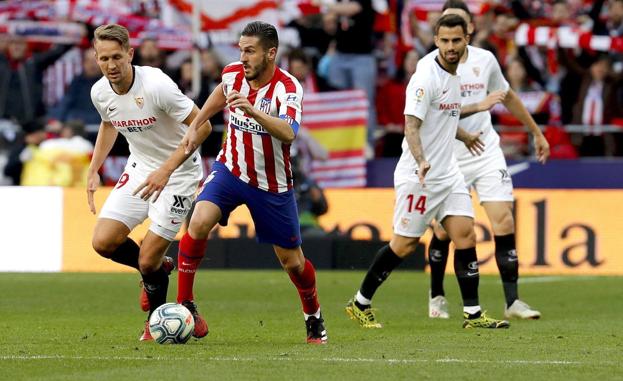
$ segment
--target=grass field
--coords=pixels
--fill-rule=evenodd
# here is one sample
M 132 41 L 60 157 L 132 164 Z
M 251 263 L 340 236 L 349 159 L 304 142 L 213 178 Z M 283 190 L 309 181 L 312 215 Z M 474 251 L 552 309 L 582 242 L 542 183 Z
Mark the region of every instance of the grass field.
M 286 380 L 381 379 L 564 380 L 581 379 L 606 380 L 623 378 L 623 306 L 621 302 L 623 279 L 612 277 L 559 277 L 523 278 L 519 295 L 543 313 L 541 321 L 513 321 L 509 330 L 463 330 L 461 325 L 458 289 L 452 276 L 448 276 L 446 287 L 453 317 L 446 321 L 427 319 L 427 274 L 396 271 L 376 295 L 375 304 L 385 328 L 373 331 L 361 329 L 346 317 L 343 306 L 359 285 L 363 272 L 318 272 L 319 292 L 329 334 L 329 344 L 325 346 L 307 346 L 298 296 L 286 275 L 279 271 L 205 271 L 198 274 L 196 293 L 201 310 L 209 322 L 211 331 L 207 338 L 176 346 L 140 343 L 138 339 L 145 317 L 138 307 L 138 275 L 127 274 L 0 274 L 0 379 L 91 380 L 176 380 L 205 379 L 226 380 L 255 379 Z M 498 277 L 482 277 L 481 282 L 481 302 L 491 315 L 501 318 L 503 299 Z M 168 300 L 173 300 L 176 278 L 174 274 Z

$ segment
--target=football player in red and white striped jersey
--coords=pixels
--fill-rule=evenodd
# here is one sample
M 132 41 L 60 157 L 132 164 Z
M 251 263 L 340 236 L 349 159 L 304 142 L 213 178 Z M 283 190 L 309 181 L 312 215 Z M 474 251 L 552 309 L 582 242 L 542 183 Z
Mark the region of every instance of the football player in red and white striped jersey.
M 311 262 L 302 254 L 299 222 L 293 188 L 290 160 L 290 145 L 296 136 L 301 118 L 303 90 L 300 84 L 292 75 L 276 66 L 275 62 L 278 46 L 277 30 L 272 25 L 261 22 L 252 22 L 245 27 L 239 42 L 241 60 L 225 67 L 222 73 L 222 80 L 209 97 L 182 142 L 189 152 L 199 147 L 200 140 L 197 136 L 197 127 L 224 108 L 229 110 L 227 137 L 200 194 L 187 232 L 181 240 L 178 258 L 179 271 L 178 290 L 178 302 L 193 307 L 197 316 L 193 293 L 194 275 L 205 253 L 208 234 L 216 224 L 226 225 L 230 214 L 237 206 L 244 204 L 249 208 L 254 222 L 258 241 L 272 244 L 280 262 L 297 288 L 302 302 L 307 331 L 307 343 L 325 343 L 327 338 L 316 292 L 315 270 Z M 195 337 L 204 337 L 207 333 L 207 326 L 200 316 L 200 324 L 195 329 Z

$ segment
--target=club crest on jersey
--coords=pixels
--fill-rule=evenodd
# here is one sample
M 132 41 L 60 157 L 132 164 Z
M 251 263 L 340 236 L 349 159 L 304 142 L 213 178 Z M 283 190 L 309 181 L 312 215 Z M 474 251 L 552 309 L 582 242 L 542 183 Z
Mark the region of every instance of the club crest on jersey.
M 142 110 L 144 103 L 144 98 L 142 97 L 135 97 L 135 101 L 140 110 L 141 108 Z
M 267 114 L 269 114 L 272 101 L 272 99 L 268 98 L 262 98 L 260 101 L 259 110 Z
M 479 77 L 480 73 L 480 68 L 478 67 L 473 67 L 472 70 L 475 76 L 478 77 Z

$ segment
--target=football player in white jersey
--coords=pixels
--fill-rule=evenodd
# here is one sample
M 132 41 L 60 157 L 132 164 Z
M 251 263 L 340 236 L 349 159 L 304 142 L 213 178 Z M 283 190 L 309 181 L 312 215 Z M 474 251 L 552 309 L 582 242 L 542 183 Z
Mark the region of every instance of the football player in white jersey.
M 513 188 L 511 179 L 500 144 L 499 136 L 493 128 L 490 112 L 482 112 L 461 120 L 459 126 L 469 133 L 480 133 L 485 146 L 484 152 L 479 156 L 472 155 L 460 142 L 455 142 L 454 150 L 461 171 L 464 175 L 467 185 L 475 189 L 491 223 L 495 242 L 495 259 L 502 279 L 506 303 L 504 311 L 505 318 L 538 319 L 541 314 L 519 299 L 517 282 L 519 265 L 516 250 L 513 211 Z M 488 51 L 476 47 L 468 46 L 461 58 L 458 70 L 461 80 L 462 105 L 480 101 L 486 97 L 488 92 L 500 90 L 508 93 L 502 102 L 515 117 L 528 127 L 534 138 L 534 145 L 537 157 L 541 163 L 545 163 L 549 155 L 549 145 L 539 128 L 516 94 L 509 86 L 503 75 L 496 58 Z M 445 318 L 449 317 L 443 286 L 443 280 L 449 249 L 448 235 L 437 224 L 435 234 L 429 246 L 429 261 L 431 269 L 431 288 L 429 298 L 429 317 L 434 318 Z M 471 14 L 466 4 L 460 0 L 451 0 L 445 2 L 443 14 L 455 14 L 463 18 L 468 24 L 468 34 L 475 32 Z
M 483 148 L 477 134 L 471 136 L 458 128 L 459 117 L 486 110 L 503 98 L 504 92 L 494 93 L 478 104 L 461 107 L 460 79 L 456 72 L 459 61 L 467 45 L 467 25 L 461 17 L 454 15 L 447 15 L 439 19 L 435 27 L 435 43 L 440 50 L 424 57 L 418 64 L 416 72 L 411 78 L 406 91 L 405 118 L 405 138 L 403 142 L 403 152 L 394 174 L 394 186 L 396 193 L 393 223 L 393 235 L 390 243 L 379 250 L 355 297 L 348 302 L 346 309 L 347 314 L 364 328 L 381 328 L 371 307 L 371 299 L 376 291 L 394 269 L 408 256 L 414 252 L 420 239 L 433 219 L 440 221 L 457 247 L 455 269 L 464 304 L 464 328 L 509 328 L 508 322 L 487 317 L 479 305 L 478 289 L 479 277 L 471 198 L 454 156 L 452 144 L 456 138 L 464 142 L 469 149 L 479 151 Z
M 169 274 L 173 267 L 172 261 L 164 261 L 164 255 L 189 210 L 202 174 L 200 155 L 195 152 L 186 153 L 185 147 L 181 143 L 187 128 L 199 112 L 198 108 L 189 98 L 182 94 L 175 83 L 158 68 L 132 66 L 133 50 L 129 45 L 128 31 L 122 26 L 111 24 L 98 27 L 95 31 L 94 45 L 97 62 L 104 76 L 91 88 L 92 100 L 102 119 L 88 174 L 87 192 L 90 211 L 95 214 L 94 194 L 100 183 L 98 172 L 111 149 L 119 132 L 127 139 L 131 153 L 123 174 L 107 199 L 98 217 L 92 239 L 93 249 L 102 256 L 140 271 L 150 313 L 166 301 Z M 148 217 L 153 221 L 140 246 L 127 236 L 133 228 L 144 221 Z M 199 141 L 205 139 L 211 131 L 211 125 L 206 120 L 197 131 Z M 147 322 L 140 340 L 152 340 Z

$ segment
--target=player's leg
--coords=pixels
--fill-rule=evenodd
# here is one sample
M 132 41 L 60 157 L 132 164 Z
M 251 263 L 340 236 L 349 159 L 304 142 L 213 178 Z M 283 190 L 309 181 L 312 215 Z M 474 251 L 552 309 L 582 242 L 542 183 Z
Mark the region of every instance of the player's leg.
M 443 284 L 449 251 L 450 240 L 447 234 L 441 225 L 435 221 L 432 225 L 433 229 L 433 236 L 429 245 L 428 252 L 428 261 L 430 269 L 429 318 L 449 318 L 448 304 L 445 295 Z
M 377 321 L 375 316 L 374 311 L 371 307 L 372 299 L 377 290 L 387 279 L 395 268 L 399 266 L 404 260 L 407 257 L 414 253 L 419 242 L 419 237 L 408 237 L 399 235 L 394 233 L 388 245 L 383 246 L 377 253 L 363 280 L 361 285 L 354 298 L 349 301 L 346 307 L 346 312 L 352 319 L 357 320 L 362 327 L 367 328 L 381 328 L 382 324 Z
M 437 210 L 439 202 L 435 196 L 436 192 L 435 186 L 424 188 L 417 182 L 407 181 L 396 186 L 396 200 L 394 208 L 393 225 L 393 234 L 389 244 L 381 248 L 377 253 L 363 280 L 361 285 L 354 298 L 347 303 L 346 310 L 347 314 L 365 328 L 381 328 L 382 326 L 376 319 L 374 311 L 371 307 L 372 298 L 376 291 L 389 276 L 393 270 L 401 264 L 405 258 L 415 252 L 419 239 L 427 229 Z
M 92 241 L 92 247 L 98 254 L 117 263 L 122 264 L 139 270 L 139 246 L 133 240 L 128 237 L 130 230 L 124 223 L 116 220 L 105 218 L 99 218 L 96 223 L 94 230 Z
M 163 265 L 164 261 L 164 256 L 172 238 L 165 238 L 157 234 L 150 230 L 147 233 L 140 246 L 139 263 L 139 268 L 143 281 L 143 286 L 149 302 L 149 311 L 147 319 L 156 308 L 167 302 L 166 299 L 169 281 L 169 273 Z M 150 340 L 152 339 L 148 328 L 147 323 L 144 332 L 140 339 L 141 341 Z
M 509 326 L 508 322 L 487 317 L 482 311 L 479 302 L 478 288 L 479 284 L 479 275 L 476 251 L 476 238 L 474 230 L 473 217 L 459 214 L 468 214 L 461 211 L 467 209 L 467 204 L 471 209 L 471 201 L 468 195 L 462 195 L 453 194 L 448 197 L 448 204 L 453 205 L 458 215 L 446 214 L 445 218 L 442 217 L 442 224 L 455 245 L 454 260 L 454 267 L 463 300 L 464 321 L 463 328 L 505 328 Z
M 324 326 L 324 320 L 321 314 L 316 285 L 316 271 L 311 261 L 305 258 L 300 246 L 292 248 L 287 248 L 277 245 L 273 245 L 274 250 L 279 260 L 282 267 L 288 274 L 292 282 L 297 289 L 302 304 L 307 333 L 307 343 L 322 344 L 327 343 L 327 332 Z
M 226 225 L 230 212 L 240 204 L 239 187 L 245 184 L 233 176 L 223 164 L 218 162 L 214 164 L 212 173 L 206 178 L 203 188 L 196 200 L 196 204 L 191 217 L 188 229 L 180 241 L 178 255 L 178 287 L 177 302 L 188 308 L 191 312 L 195 320 L 195 328 L 193 336 L 199 338 L 206 336 L 208 332 L 208 324 L 198 311 L 197 306 L 194 301 L 194 294 L 193 290 L 195 275 L 206 252 L 207 240 L 209 234 L 217 222 Z
M 533 309 L 524 302 L 519 299 L 518 292 L 519 263 L 516 248 L 513 212 L 513 203 L 506 201 L 485 201 L 482 204 L 488 216 L 494 233 L 495 245 L 495 256 L 498 269 L 502 280 L 506 303 L 505 306 L 505 317 L 509 318 L 536 319 L 540 318 L 540 312 Z

